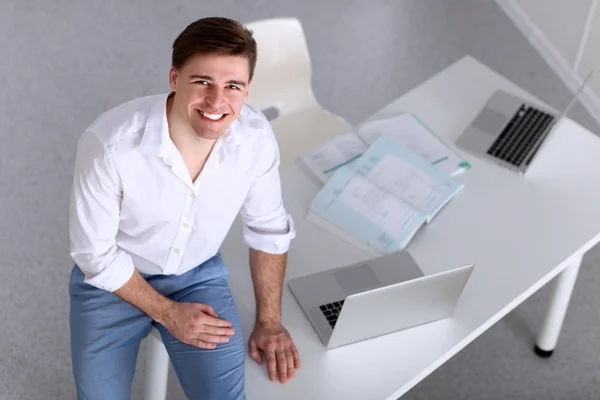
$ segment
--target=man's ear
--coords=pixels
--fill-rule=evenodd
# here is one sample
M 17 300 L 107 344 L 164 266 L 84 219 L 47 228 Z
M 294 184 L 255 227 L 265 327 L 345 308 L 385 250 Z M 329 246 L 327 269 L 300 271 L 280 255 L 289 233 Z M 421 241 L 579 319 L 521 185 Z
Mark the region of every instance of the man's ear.
M 171 67 L 169 73 L 169 85 L 171 90 L 175 92 L 176 90 L 177 84 L 177 80 L 179 73 L 174 67 Z

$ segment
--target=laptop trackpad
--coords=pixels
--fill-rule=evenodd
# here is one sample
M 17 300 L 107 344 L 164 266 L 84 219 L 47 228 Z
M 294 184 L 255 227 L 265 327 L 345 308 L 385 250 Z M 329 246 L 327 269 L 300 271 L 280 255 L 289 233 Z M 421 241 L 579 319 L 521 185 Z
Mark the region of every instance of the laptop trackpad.
M 382 286 L 371 267 L 367 264 L 363 264 L 358 266 L 339 270 L 333 273 L 337 282 L 343 290 L 344 294 L 348 296 L 354 294 L 364 291 L 374 289 Z
M 497 135 L 504 127 L 508 121 L 508 117 L 490 108 L 486 107 L 483 110 L 472 123 L 472 126 L 480 130 L 493 135 Z

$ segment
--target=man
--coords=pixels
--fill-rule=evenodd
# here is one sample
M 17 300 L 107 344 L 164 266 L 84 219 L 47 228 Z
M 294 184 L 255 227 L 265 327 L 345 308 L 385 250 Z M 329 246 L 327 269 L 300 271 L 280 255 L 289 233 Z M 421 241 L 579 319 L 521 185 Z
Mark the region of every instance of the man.
M 101 115 L 83 134 L 78 144 L 70 212 L 71 254 L 76 263 L 70 279 L 71 312 L 70 316 L 72 357 L 76 387 L 79 399 L 128 400 L 139 346 L 154 324 L 160 332 L 179 380 L 189 399 L 244 399 L 244 344 L 239 319 L 227 282 L 228 273 L 218 250 L 238 212 L 244 224 L 244 239 L 250 250 L 250 265 L 257 303 L 256 323 L 249 341 L 250 357 L 262 364 L 265 358 L 270 379 L 286 383 L 300 366 L 299 355 L 288 332 L 280 323 L 280 300 L 288 248 L 295 234 L 293 221 L 283 207 L 280 187 L 278 146 L 268 122 L 260 112 L 245 104 L 256 63 L 256 44 L 251 32 L 238 22 L 223 18 L 204 18 L 189 25 L 174 42 L 168 95 L 149 96 L 127 102 Z

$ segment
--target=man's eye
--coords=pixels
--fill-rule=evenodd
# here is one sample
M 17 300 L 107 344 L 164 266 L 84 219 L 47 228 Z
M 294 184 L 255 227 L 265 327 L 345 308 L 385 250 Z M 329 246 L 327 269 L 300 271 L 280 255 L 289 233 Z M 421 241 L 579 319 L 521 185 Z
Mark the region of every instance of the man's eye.
M 208 83 L 208 81 L 202 80 L 198 80 L 200 81 L 195 81 L 194 83 L 202 85 L 207 85 Z
M 229 85 L 228 88 L 231 89 L 235 90 L 239 90 L 239 87 L 236 85 Z

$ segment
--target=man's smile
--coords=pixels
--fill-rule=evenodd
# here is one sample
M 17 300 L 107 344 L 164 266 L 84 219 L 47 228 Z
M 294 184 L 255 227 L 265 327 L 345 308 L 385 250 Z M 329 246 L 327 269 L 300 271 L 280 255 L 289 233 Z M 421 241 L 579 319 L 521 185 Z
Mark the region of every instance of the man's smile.
M 199 114 L 203 120 L 207 120 L 212 122 L 219 121 L 229 114 L 223 114 L 209 113 L 204 111 L 198 110 L 196 110 Z

